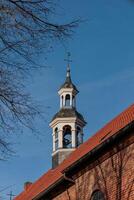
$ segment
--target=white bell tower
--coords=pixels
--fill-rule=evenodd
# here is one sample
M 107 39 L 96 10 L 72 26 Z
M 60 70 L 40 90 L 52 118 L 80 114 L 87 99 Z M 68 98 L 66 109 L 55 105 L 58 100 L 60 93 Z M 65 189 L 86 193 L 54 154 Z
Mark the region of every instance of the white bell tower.
M 68 54 L 68 60 L 67 58 L 68 63 L 67 70 L 66 79 L 64 83 L 60 88 L 58 92 L 58 93 L 60 97 L 60 112 L 56 113 L 51 122 L 50 125 L 53 131 L 52 132 L 53 142 L 52 163 L 52 167 L 54 168 L 58 165 L 65 159 L 67 158 L 70 153 L 76 149 L 79 145 L 83 143 L 83 127 L 84 127 L 86 123 L 83 117 L 76 109 L 76 96 L 79 92 L 71 80 L 70 69 L 69 62 L 70 62 L 69 58 L 70 54 Z

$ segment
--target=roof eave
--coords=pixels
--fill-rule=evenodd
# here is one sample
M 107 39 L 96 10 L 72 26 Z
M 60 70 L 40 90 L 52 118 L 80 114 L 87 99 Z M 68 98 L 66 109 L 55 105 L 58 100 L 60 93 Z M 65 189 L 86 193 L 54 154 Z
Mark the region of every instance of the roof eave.
M 64 181 L 66 181 L 72 184 L 74 184 L 74 181 L 70 178 L 66 177 L 66 176 L 64 173 L 63 176 L 53 184 L 49 187 L 48 186 L 47 190 L 42 191 L 41 193 L 32 199 L 33 200 L 37 200 L 41 198 L 41 197 L 46 195 L 54 188 L 59 185 Z
M 51 185 L 45 190 L 38 194 L 36 197 L 32 198 L 32 200 L 37 200 L 48 193 L 49 192 L 55 187 L 59 185 L 64 179 L 64 176 L 62 176 L 62 177 Z

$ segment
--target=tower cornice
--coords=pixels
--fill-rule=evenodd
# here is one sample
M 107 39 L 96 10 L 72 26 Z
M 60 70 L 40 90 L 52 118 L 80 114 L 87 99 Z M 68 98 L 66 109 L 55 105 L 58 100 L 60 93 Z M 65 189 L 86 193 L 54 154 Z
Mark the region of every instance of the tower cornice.
M 61 87 L 63 88 L 61 88 L 58 90 L 58 94 L 61 95 L 64 93 L 66 93 L 70 92 L 74 95 L 76 95 L 80 92 L 79 91 L 74 89 L 75 88 L 67 88 L 69 87 L 65 88 Z
M 76 123 L 81 126 L 84 127 L 87 123 L 84 121 L 76 117 L 71 117 L 73 118 L 57 118 L 52 121 L 51 121 L 49 125 L 51 126 L 49 127 L 53 127 L 52 128 L 58 125 L 59 123 L 64 124 L 72 123 Z

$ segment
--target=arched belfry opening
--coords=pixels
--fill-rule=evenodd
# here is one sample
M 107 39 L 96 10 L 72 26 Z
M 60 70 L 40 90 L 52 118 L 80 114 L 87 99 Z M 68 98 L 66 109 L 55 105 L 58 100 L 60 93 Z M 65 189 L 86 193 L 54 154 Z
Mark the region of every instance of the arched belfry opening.
M 70 68 L 70 61 L 69 56 L 68 54 L 68 59 L 66 59 L 68 63 L 67 66 L 67 70 L 65 82 L 62 85 L 59 90 L 58 93 L 60 97 L 60 109 L 54 116 L 50 124 L 53 130 L 52 137 L 53 135 L 53 142 L 52 163 L 52 167 L 54 168 L 58 165 L 65 159 L 69 156 L 69 154 L 79 147 L 79 145 L 83 143 L 83 127 L 84 127 L 86 123 L 82 115 L 77 111 L 76 104 L 76 97 L 79 91 L 78 91 L 76 87 L 73 83 L 71 79 Z
M 58 133 L 58 128 L 56 126 L 55 131 L 55 150 L 57 150 L 59 146 L 59 142 Z
M 70 94 L 66 94 L 65 99 L 65 107 L 70 107 L 71 105 L 70 99 L 71 100 Z
M 71 148 L 72 146 L 72 137 L 71 126 L 67 125 L 66 124 L 63 128 L 63 148 Z
M 61 99 L 61 107 L 63 107 L 64 103 L 64 98 L 62 94 Z
M 76 134 L 76 145 L 77 147 L 83 143 L 83 135 L 80 127 L 78 126 L 77 125 Z
M 74 107 L 74 109 L 76 105 L 75 96 L 73 94 L 72 99 L 72 107 Z

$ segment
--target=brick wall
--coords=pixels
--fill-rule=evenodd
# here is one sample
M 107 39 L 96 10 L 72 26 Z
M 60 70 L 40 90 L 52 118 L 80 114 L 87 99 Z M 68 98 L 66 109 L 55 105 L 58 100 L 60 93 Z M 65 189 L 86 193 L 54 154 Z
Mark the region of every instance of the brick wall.
M 90 200 L 93 192 L 98 189 L 104 193 L 106 200 L 134 200 L 134 134 L 132 131 L 129 135 L 128 133 L 127 136 L 117 143 L 111 146 L 108 151 L 107 151 L 101 155 L 95 160 L 86 164 L 84 167 L 84 163 L 79 165 L 79 169 L 75 171 L 72 177 L 76 183 L 69 187 L 67 187 L 62 190 L 62 184 L 60 187 L 61 193 L 52 199 L 55 200 Z

